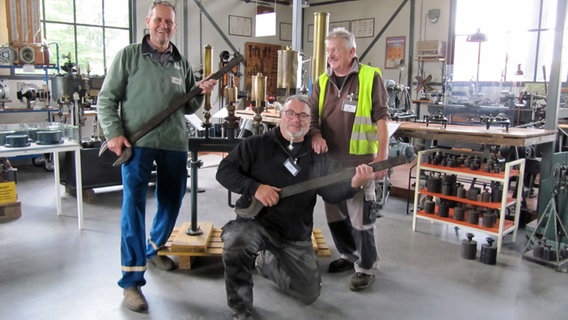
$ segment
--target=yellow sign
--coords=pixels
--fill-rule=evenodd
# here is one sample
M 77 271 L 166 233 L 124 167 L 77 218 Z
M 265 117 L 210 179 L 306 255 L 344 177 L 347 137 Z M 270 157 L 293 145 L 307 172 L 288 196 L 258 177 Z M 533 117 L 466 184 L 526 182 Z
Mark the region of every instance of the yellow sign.
M 9 181 L 11 182 L 6 182 L 0 183 L 0 204 L 15 202 L 17 201 L 16 186 L 14 181 Z

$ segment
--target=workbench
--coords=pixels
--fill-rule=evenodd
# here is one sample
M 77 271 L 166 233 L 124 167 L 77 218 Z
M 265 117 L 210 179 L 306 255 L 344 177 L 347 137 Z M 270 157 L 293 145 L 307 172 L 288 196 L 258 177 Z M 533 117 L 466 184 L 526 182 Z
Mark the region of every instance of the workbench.
M 77 189 L 81 190 L 82 186 L 81 159 L 81 147 L 79 143 L 72 140 L 65 140 L 63 143 L 51 145 L 40 145 L 33 143 L 26 147 L 11 148 L 0 146 L 0 157 L 11 157 L 49 153 L 54 153 L 53 162 L 54 160 L 54 167 L 56 199 L 57 216 L 62 215 L 62 209 L 60 183 L 59 154 L 61 152 L 68 152 L 70 151 L 74 153 L 76 173 L 75 173 Z M 78 225 L 79 230 L 83 228 L 83 203 L 82 192 L 77 192 L 76 194 Z
M 280 114 L 271 110 L 272 111 L 265 111 L 261 113 L 262 118 L 262 122 L 267 124 L 270 125 L 278 125 L 280 122 Z M 253 120 L 254 116 L 255 116 L 255 112 L 251 110 L 235 110 L 235 116 L 242 118 L 240 119 L 249 120 Z
M 507 131 L 505 127 L 497 126 L 493 126 L 488 129 L 484 126 L 472 126 L 447 124 L 444 129 L 441 124 L 430 123 L 429 125 L 423 122 L 402 122 L 395 135 L 401 137 L 405 137 L 439 141 L 439 140 L 456 142 L 469 143 L 523 147 L 556 141 L 557 130 L 550 130 L 530 128 L 509 128 Z

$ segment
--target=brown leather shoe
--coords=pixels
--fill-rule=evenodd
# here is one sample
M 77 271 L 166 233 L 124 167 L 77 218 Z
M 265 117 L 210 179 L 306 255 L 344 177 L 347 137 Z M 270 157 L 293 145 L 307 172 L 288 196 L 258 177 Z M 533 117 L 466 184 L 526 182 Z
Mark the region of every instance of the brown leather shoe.
M 148 259 L 149 262 L 156 267 L 161 270 L 166 271 L 170 271 L 176 269 L 177 266 L 173 260 L 167 256 L 163 256 L 157 255 Z
M 124 289 L 123 293 L 124 297 L 124 302 L 128 309 L 137 312 L 143 312 L 148 309 L 148 305 L 146 300 L 139 286 L 135 286 Z

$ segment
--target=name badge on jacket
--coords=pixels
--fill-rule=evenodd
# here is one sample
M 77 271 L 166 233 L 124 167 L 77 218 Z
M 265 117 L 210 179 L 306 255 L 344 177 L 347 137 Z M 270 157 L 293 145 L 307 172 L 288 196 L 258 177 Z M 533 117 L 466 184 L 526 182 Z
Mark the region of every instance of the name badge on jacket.
M 181 79 L 177 77 L 173 77 L 172 75 L 172 84 L 179 85 L 177 86 L 181 85 Z
M 348 95 L 348 99 L 347 99 L 342 102 L 342 105 L 341 110 L 345 112 L 356 113 L 357 107 L 357 99 L 354 99 L 354 94 L 352 93 Z
M 295 160 L 290 158 L 288 158 L 284 163 L 285 168 L 294 176 L 296 176 L 300 170 L 301 168 L 297 165 Z

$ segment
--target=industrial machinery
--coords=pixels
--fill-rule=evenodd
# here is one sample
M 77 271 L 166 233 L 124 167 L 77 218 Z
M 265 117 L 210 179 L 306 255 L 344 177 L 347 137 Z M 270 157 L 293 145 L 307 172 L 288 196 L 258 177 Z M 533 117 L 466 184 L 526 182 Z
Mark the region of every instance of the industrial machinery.
M 10 102 L 11 101 L 9 98 L 9 88 L 7 84 L 2 80 L 0 80 L 0 109 L 4 109 L 5 105 L 6 102 Z
M 71 60 L 71 55 L 70 53 L 62 57 L 68 59 L 61 68 L 66 73 L 54 75 L 51 79 L 51 95 L 53 100 L 59 107 L 59 113 L 60 121 L 75 126 L 85 126 L 86 117 L 84 111 L 89 108 L 94 104 L 96 98 L 90 96 L 89 78 L 81 74 L 78 71 L 75 65 Z M 99 139 L 96 128 L 95 128 L 91 139 Z M 80 141 L 82 142 L 81 136 Z
M 36 101 L 39 101 L 47 104 L 49 97 L 49 91 L 45 87 L 41 88 L 34 84 L 30 83 L 18 82 L 17 85 L 17 90 L 16 95 L 18 100 L 22 102 L 26 103 L 27 108 L 29 109 L 33 108 Z

